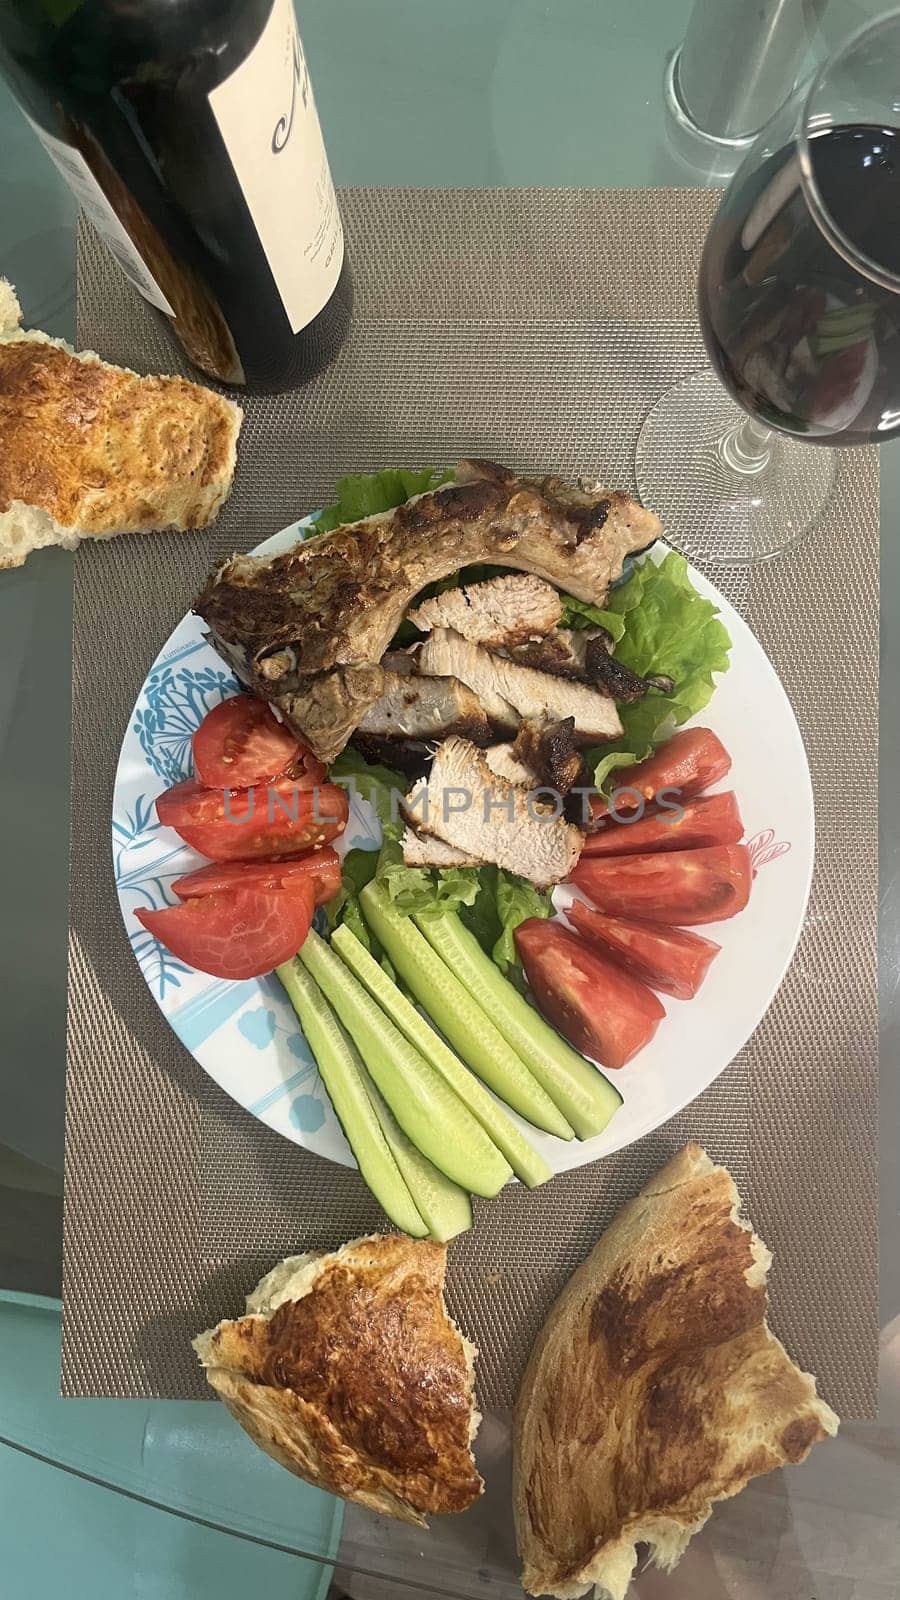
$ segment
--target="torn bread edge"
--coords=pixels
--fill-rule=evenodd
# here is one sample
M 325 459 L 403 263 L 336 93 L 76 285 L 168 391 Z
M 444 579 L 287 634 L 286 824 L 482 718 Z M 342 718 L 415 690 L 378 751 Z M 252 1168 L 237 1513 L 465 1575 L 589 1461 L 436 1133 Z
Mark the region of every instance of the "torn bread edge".
M 553 1596 L 555 1600 L 580 1600 L 592 1593 L 595 1600 L 625 1600 L 637 1565 L 637 1546 L 644 1543 L 650 1548 L 647 1562 L 670 1574 L 685 1553 L 692 1537 L 707 1524 L 715 1505 L 740 1493 L 756 1474 L 748 1472 L 744 1479 L 709 1499 L 703 1514 L 686 1524 L 671 1516 L 649 1512 L 607 1544 L 599 1543 L 592 1557 L 569 1580 L 551 1588 L 541 1575 L 536 1588 L 527 1587 L 536 1575 L 523 1572 L 523 1587 L 528 1594 Z M 675 1154 L 620 1211 L 609 1227 L 616 1228 L 632 1210 L 639 1210 L 642 1201 L 652 1200 L 714 1171 L 723 1172 L 729 1184 L 730 1220 L 750 1237 L 752 1264 L 744 1275 L 748 1288 L 765 1288 L 773 1254 L 742 1212 L 742 1200 L 729 1169 L 713 1161 L 703 1147 L 693 1141 Z M 808 1385 L 808 1402 L 826 1437 L 835 1437 L 841 1420 L 817 1391 L 815 1376 L 798 1368 L 764 1317 L 762 1326 L 770 1342 Z M 537 1339 L 524 1376 L 516 1410 L 521 1406 L 532 1379 L 533 1364 L 544 1341 L 544 1334 L 554 1321 L 558 1300 Z M 563 1289 L 562 1300 L 575 1280 L 588 1271 L 595 1251 L 591 1252 Z M 514 1506 L 517 1522 L 521 1513 L 517 1475 L 514 1467 Z M 804 1461 L 814 1445 L 810 1444 L 800 1459 Z M 603 1244 L 603 1234 L 594 1250 Z
M 285 1258 L 266 1273 L 245 1298 L 246 1316 L 268 1322 L 283 1304 L 301 1300 L 314 1291 L 319 1278 L 327 1265 L 384 1237 L 379 1234 L 368 1234 L 349 1241 L 334 1251 L 309 1252 Z M 214 1357 L 214 1340 L 217 1333 L 235 1319 L 226 1318 L 196 1336 L 191 1342 L 210 1383 L 228 1409 L 231 1385 L 244 1380 L 244 1374 L 221 1366 Z M 348 1497 L 376 1512 L 428 1529 L 427 1518 L 383 1486 L 379 1491 L 360 1491 Z M 469 1446 L 471 1451 L 483 1419 L 477 1405 L 475 1367 L 479 1348 L 463 1332 L 451 1314 L 442 1295 L 447 1322 L 459 1338 L 464 1355 L 471 1406 L 469 1422 Z M 316 1480 L 297 1470 L 299 1464 L 275 1444 L 255 1439 L 256 1443 L 283 1467 L 311 1482 Z M 209 1375 L 213 1370 L 225 1382 L 215 1381 Z
M 30 554 L 39 549 L 55 546 L 73 552 L 84 538 L 105 539 L 132 531 L 128 527 L 93 531 L 63 525 L 45 508 L 20 499 L 12 499 L 5 509 L 0 509 L 0 570 L 12 570 L 23 565 Z M 12 284 L 0 275 L 0 344 L 27 342 L 47 345 L 60 350 L 81 363 L 108 365 L 92 350 L 77 351 L 67 340 L 49 335 L 40 330 L 22 327 L 22 308 Z M 237 464 L 237 443 L 243 418 L 242 407 L 221 394 L 218 398 L 232 410 L 233 422 L 229 453 L 216 496 L 211 500 L 206 523 L 212 521 L 230 493 Z M 181 527 L 177 522 L 160 522 L 158 529 L 140 529 L 147 532 Z M 116 370 L 140 377 L 133 369 L 117 365 Z

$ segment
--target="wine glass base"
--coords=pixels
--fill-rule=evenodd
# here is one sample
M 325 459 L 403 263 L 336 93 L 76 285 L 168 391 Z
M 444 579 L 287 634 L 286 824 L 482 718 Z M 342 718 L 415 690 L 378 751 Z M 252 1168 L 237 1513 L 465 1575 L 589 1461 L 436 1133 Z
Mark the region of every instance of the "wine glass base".
M 636 479 L 640 500 L 662 518 L 666 541 L 693 561 L 710 566 L 741 566 L 767 560 L 791 550 L 818 521 L 831 495 L 836 473 L 835 451 L 772 431 L 764 462 L 746 463 L 743 472 L 728 464 L 729 451 L 720 445 L 746 418 L 746 413 L 731 400 L 711 369 L 685 379 L 664 394 L 645 419 L 636 447 Z

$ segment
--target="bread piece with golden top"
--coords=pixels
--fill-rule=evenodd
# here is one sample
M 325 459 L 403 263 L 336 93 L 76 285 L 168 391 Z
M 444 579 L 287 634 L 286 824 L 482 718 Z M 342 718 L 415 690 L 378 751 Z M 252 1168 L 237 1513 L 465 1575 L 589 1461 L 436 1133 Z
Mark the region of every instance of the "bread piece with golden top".
M 254 1441 L 282 1465 L 313 1484 L 378 1511 L 424 1527 L 426 1515 L 463 1511 L 484 1489 L 470 1447 L 480 1419 L 474 1408 L 474 1349 L 449 1318 L 443 1298 L 447 1246 L 391 1233 L 358 1239 L 329 1254 L 288 1258 L 264 1278 L 247 1301 L 248 1315 L 201 1334 L 193 1343 L 211 1385 Z
M 242 411 L 231 400 L 180 377 L 140 377 L 128 370 L 106 364 L 91 352 L 77 354 L 63 341 L 20 327 L 21 312 L 10 284 L 0 278 L 0 568 L 20 566 L 32 550 L 53 544 L 73 550 L 82 538 L 162 528 L 190 529 L 210 523 L 231 490 Z
M 514 1506 L 525 1590 L 532 1594 L 579 1597 L 596 1585 L 600 1595 L 623 1600 L 635 1568 L 637 1543 L 646 1542 L 657 1565 L 671 1570 L 719 1500 L 735 1495 L 756 1475 L 805 1458 L 813 1444 L 837 1432 L 838 1418 L 816 1394 L 815 1379 L 799 1370 L 766 1325 L 768 1250 L 742 1219 L 734 1180 L 697 1145 L 689 1145 L 669 1162 L 620 1213 L 564 1289 L 535 1344 L 517 1402 L 514 1429 Z

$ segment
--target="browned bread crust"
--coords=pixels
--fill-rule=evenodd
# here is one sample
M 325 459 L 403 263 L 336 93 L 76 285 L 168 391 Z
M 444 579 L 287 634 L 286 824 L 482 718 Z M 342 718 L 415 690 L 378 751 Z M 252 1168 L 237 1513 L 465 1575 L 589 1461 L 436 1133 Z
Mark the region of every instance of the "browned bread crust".
M 638 1542 L 648 1542 L 659 1566 L 674 1565 L 717 1501 L 737 1494 L 753 1476 L 804 1459 L 813 1444 L 835 1433 L 839 1420 L 816 1393 L 815 1380 L 798 1369 L 766 1325 L 768 1251 L 739 1216 L 739 1198 L 732 1178 L 696 1145 L 690 1145 L 669 1162 L 621 1212 L 564 1289 L 535 1344 L 517 1402 L 514 1429 L 514 1507 L 526 1591 L 575 1598 L 598 1586 L 600 1593 L 622 1600 L 631 1580 Z
M 89 356 L 80 357 L 41 336 L 14 333 L 0 342 L 0 567 L 19 566 L 33 547 L 53 542 L 73 547 L 81 536 L 170 527 L 189 529 L 209 523 L 228 494 L 233 474 L 241 410 L 226 398 L 180 377 L 142 377 Z
M 462 1511 L 480 1495 L 483 1486 L 472 1457 L 474 1352 L 449 1318 L 442 1298 L 447 1246 L 393 1234 L 358 1240 L 301 1268 L 303 1295 L 283 1301 L 270 1315 L 258 1314 L 223 1323 L 194 1342 L 212 1385 L 254 1441 L 291 1471 L 329 1491 L 410 1522 L 423 1524 L 426 1514 Z

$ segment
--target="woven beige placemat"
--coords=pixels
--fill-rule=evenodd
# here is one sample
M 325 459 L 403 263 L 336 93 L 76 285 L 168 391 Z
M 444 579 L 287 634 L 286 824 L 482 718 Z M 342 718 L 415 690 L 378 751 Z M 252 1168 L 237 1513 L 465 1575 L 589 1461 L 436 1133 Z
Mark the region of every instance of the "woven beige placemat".
M 119 744 L 146 669 L 217 554 L 246 548 L 328 498 L 342 471 L 451 462 L 462 453 L 490 455 L 516 466 L 599 472 L 607 481 L 631 488 L 634 444 L 644 414 L 665 387 L 704 362 L 691 306 L 698 255 L 715 200 L 707 191 L 657 190 L 346 191 L 342 199 L 356 269 L 357 311 L 352 339 L 331 370 L 303 392 L 248 403 L 234 495 L 214 528 L 201 535 L 148 536 L 83 547 L 76 558 L 71 933 L 63 1366 L 66 1394 L 195 1396 L 203 1393 L 188 1337 L 211 1320 L 240 1311 L 245 1290 L 282 1253 L 336 1244 L 383 1222 L 357 1175 L 302 1152 L 241 1111 L 201 1073 L 163 1021 L 128 949 L 114 893 L 109 848 L 111 789 Z M 768 649 L 797 711 L 813 770 L 818 830 L 817 868 L 807 925 L 784 987 L 749 1046 L 700 1100 L 640 1145 L 531 1194 L 516 1187 L 479 1209 L 476 1230 L 451 1249 L 450 1301 L 481 1349 L 481 1404 L 507 1406 L 531 1340 L 558 1288 L 620 1204 L 681 1141 L 696 1136 L 734 1171 L 757 1227 L 776 1251 L 772 1321 L 796 1357 L 819 1373 L 824 1393 L 845 1416 L 873 1412 L 877 1348 L 875 1213 L 877 665 L 877 464 L 872 450 L 843 455 L 837 495 L 818 532 L 794 557 L 721 583 Z M 178 364 L 159 326 L 86 230 L 80 247 L 79 338 L 107 358 L 150 372 Z

